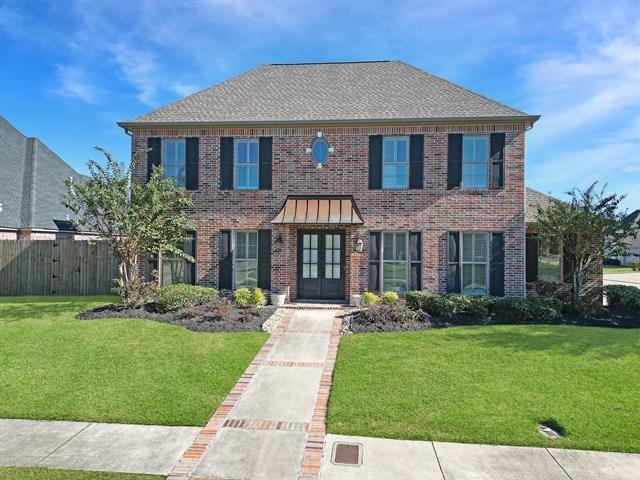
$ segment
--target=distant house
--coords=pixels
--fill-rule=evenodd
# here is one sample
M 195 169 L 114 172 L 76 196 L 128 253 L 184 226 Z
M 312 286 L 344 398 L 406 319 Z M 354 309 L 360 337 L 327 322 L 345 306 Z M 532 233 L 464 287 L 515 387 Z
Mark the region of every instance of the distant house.
M 627 243 L 628 247 L 627 256 L 617 257 L 620 261 L 621 265 L 628 265 L 631 261 L 640 262 L 640 233 L 634 238 L 629 238 Z M 637 209 L 627 216 L 626 220 L 634 223 L 640 227 L 640 209 Z
M 25 136 L 0 115 L 0 239 L 52 239 L 79 238 L 82 233 L 75 230 L 73 223 L 74 213 L 62 206 L 61 199 L 66 190 L 64 181 L 69 178 L 80 179 L 84 177 L 74 170 L 37 138 Z

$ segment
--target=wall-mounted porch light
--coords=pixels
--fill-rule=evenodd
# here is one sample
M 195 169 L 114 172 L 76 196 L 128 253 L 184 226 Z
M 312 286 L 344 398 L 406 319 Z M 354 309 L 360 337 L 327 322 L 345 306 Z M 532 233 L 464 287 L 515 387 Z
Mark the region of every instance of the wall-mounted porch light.
M 355 251 L 358 253 L 362 253 L 364 248 L 364 243 L 362 239 L 360 238 L 358 238 L 355 243 Z
M 282 236 L 281 234 L 277 234 L 274 244 L 274 252 L 281 252 L 283 240 L 282 242 Z

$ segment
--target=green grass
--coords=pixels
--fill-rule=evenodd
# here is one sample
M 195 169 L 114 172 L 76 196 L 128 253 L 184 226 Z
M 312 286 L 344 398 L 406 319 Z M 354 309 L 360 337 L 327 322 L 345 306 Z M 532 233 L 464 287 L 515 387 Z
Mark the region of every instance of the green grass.
M 628 273 L 632 273 L 633 271 L 631 267 L 615 266 L 606 266 L 604 267 L 603 268 L 603 274 L 609 274 Z
M 4 297 L 0 302 L 0 418 L 46 419 L 168 425 L 204 425 L 236 382 L 267 338 L 265 333 L 196 333 L 177 326 L 139 319 L 78 320 L 73 317 L 78 311 L 116 300 L 112 297 Z
M 164 476 L 102 472 L 97 472 L 70 470 L 62 470 L 42 468 L 4 467 L 0 467 L 0 477 L 4 480 L 157 480 L 164 479 Z
M 640 452 L 640 331 L 589 327 L 533 325 L 521 326 L 461 327 L 419 332 L 358 334 L 341 338 L 328 415 L 328 431 L 337 434 L 475 443 L 539 446 L 633 452 Z M 565 428 L 566 438 L 553 441 L 547 440 L 536 431 L 536 422 L 553 418 Z

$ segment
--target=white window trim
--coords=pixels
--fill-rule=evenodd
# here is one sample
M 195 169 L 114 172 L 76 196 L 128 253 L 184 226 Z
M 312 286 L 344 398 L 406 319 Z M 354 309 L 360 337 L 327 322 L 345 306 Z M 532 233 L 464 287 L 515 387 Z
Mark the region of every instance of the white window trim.
M 405 271 L 406 289 L 404 293 L 410 291 L 409 276 L 410 264 L 409 231 L 405 230 L 382 230 L 381 234 L 380 251 L 380 277 L 379 281 L 380 285 L 380 292 L 384 294 L 384 265 L 385 261 L 384 256 L 384 235 L 394 233 L 404 233 L 406 241 L 405 244 L 405 248 L 406 258 L 404 262 L 405 264 Z M 394 260 L 388 260 L 389 263 L 402 263 L 402 261 Z
M 259 190 L 260 184 L 260 157 L 259 138 L 234 138 L 234 160 L 233 158 L 234 165 L 234 189 L 242 191 L 246 190 L 251 191 Z M 237 155 L 239 143 L 255 143 L 258 148 L 258 156 L 256 165 L 257 173 L 257 185 L 254 187 L 238 187 L 238 159 Z M 249 164 L 242 164 L 245 165 L 251 165 Z
M 245 229 L 241 230 L 233 230 L 231 238 L 232 264 L 232 286 L 233 290 L 238 289 L 236 279 L 237 270 L 236 266 L 237 258 L 236 249 L 237 239 L 236 235 L 239 233 L 255 233 L 257 242 L 256 245 L 256 256 L 255 260 L 257 265 L 259 256 L 258 251 L 259 243 L 258 234 L 258 230 Z M 239 288 L 245 288 L 244 286 Z M 248 259 L 243 259 L 244 261 Z
M 409 190 L 410 170 L 410 136 L 383 136 L 382 153 L 382 189 L 387 190 Z M 384 165 L 400 165 L 406 163 L 407 167 L 406 182 L 407 187 L 385 187 L 384 184 L 385 183 L 384 176 Z M 406 140 L 406 162 L 385 162 L 384 153 L 384 144 L 385 140 Z
M 473 295 L 480 296 L 489 294 L 491 290 L 490 279 L 490 268 L 491 236 L 491 232 L 485 231 L 460 231 L 460 247 L 459 245 L 460 252 L 460 293 L 467 295 Z M 485 293 L 469 293 L 464 291 L 464 280 L 463 273 L 465 264 L 474 265 L 486 265 L 486 269 L 485 282 L 487 287 Z M 471 261 L 465 262 L 464 259 L 464 248 L 463 244 L 464 240 L 464 234 L 484 234 L 487 236 L 486 249 L 485 256 L 486 254 L 486 261 L 484 262 Z
M 460 173 L 461 177 L 461 189 L 472 190 L 488 190 L 490 183 L 490 168 L 491 162 L 490 155 L 491 151 L 490 150 L 491 146 L 490 135 L 486 134 L 463 134 L 462 160 L 461 171 Z M 469 161 L 465 162 L 464 157 L 464 137 L 469 138 L 474 138 L 483 137 L 487 139 L 487 161 Z M 465 187 L 464 182 L 464 163 L 474 165 L 487 164 L 486 187 Z
M 166 166 L 179 167 L 185 167 L 185 179 L 184 177 L 185 185 L 182 187 L 186 186 L 186 165 L 187 161 L 186 156 L 186 139 L 182 138 L 163 138 L 161 141 L 161 165 L 163 169 L 163 179 L 172 178 L 176 178 L 172 176 L 167 178 L 166 174 Z M 184 144 L 184 148 L 185 154 L 184 163 L 165 163 L 165 152 L 167 151 L 166 146 L 169 143 L 179 144 L 178 143 Z

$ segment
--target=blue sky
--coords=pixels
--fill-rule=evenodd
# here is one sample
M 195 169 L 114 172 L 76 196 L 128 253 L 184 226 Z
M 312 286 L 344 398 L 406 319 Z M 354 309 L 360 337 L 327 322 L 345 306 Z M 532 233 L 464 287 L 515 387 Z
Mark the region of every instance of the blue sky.
M 92 147 L 104 146 L 124 162 L 129 156 L 129 139 L 114 122 L 128 119 L 264 63 L 400 59 L 514 107 L 543 117 L 527 136 L 527 185 L 558 195 L 575 186 L 585 186 L 594 180 L 607 182 L 612 190 L 629 194 L 625 206 L 640 209 L 640 2 L 485 1 L 323 2 L 262 2 L 243 0 L 202 0 L 196 1 L 140 0 L 50 1 L 0 0 L 0 113 L 26 135 L 39 137 L 72 166 L 83 172 L 86 159 L 98 157 Z

